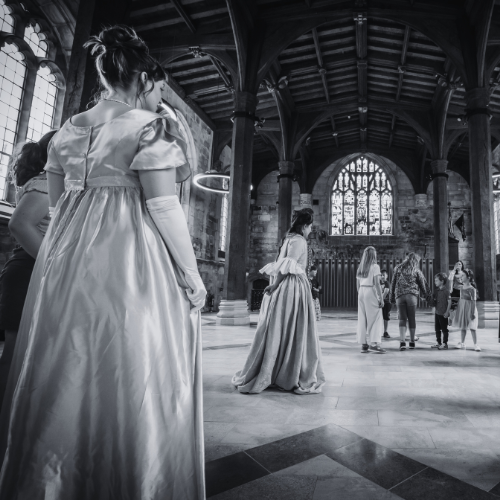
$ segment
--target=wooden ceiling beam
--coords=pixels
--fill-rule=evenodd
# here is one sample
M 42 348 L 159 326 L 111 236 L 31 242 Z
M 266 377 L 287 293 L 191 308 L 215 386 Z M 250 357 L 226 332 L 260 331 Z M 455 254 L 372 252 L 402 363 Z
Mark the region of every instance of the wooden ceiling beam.
M 190 17 L 186 12 L 180 0 L 171 0 L 171 2 L 177 12 L 181 17 L 191 32 L 194 33 L 196 32 L 196 28 L 193 22 Z
M 399 102 L 401 95 L 402 88 L 404 79 L 404 75 L 406 70 L 405 66 L 409 42 L 411 34 L 411 30 L 409 26 L 405 26 L 404 38 L 401 52 L 401 56 L 400 60 L 401 64 L 398 68 L 399 76 L 395 100 Z M 396 119 L 396 115 L 394 115 L 392 119 L 391 128 L 388 147 L 391 147 L 395 131 Z
M 356 38 L 356 49 L 358 76 L 358 108 L 360 131 L 360 138 L 362 143 L 366 143 L 367 139 L 367 129 L 366 129 L 368 109 L 366 105 L 368 90 L 368 63 L 367 59 L 368 51 L 368 36 L 367 17 L 366 12 L 358 11 L 354 11 L 354 18 Z

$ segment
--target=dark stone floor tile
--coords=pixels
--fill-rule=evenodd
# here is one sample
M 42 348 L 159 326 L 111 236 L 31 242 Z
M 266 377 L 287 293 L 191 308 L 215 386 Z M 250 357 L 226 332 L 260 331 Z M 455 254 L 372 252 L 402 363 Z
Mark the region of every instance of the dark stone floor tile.
M 390 491 L 395 494 L 406 500 L 467 500 L 494 500 L 495 497 L 491 494 L 478 488 L 453 477 L 431 468 L 427 468 L 422 472 L 394 487 Z
M 235 454 L 212 461 L 205 464 L 206 481 L 206 491 L 207 497 L 209 497 L 236 487 L 270 474 L 244 452 L 240 452 Z
M 269 475 L 265 477 L 212 497 L 213 500 L 275 500 L 279 499 L 288 500 L 310 500 L 313 496 L 316 483 L 316 477 L 306 476 L 283 476 Z
M 489 491 L 490 493 L 499 497 L 500 497 L 500 482 Z
M 361 439 L 358 435 L 333 424 L 329 424 L 318 428 L 264 445 L 247 450 L 245 452 L 271 472 L 275 472 L 310 459 L 320 455 L 325 454 L 352 443 Z
M 381 486 L 388 489 L 409 478 L 426 468 L 425 465 L 402 455 L 376 443 L 367 439 L 363 439 L 354 443 L 326 454 L 331 458 L 355 472 Z

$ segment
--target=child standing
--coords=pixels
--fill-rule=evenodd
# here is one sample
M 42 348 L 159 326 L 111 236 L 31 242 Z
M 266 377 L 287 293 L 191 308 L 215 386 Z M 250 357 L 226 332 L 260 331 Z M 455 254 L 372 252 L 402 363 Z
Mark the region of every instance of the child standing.
M 311 290 L 314 303 L 315 306 L 316 320 L 319 321 L 321 320 L 321 310 L 319 296 L 322 293 L 321 288 L 317 279 L 317 267 L 313 265 L 310 267 L 309 278 L 311 285 Z
M 468 329 L 470 329 L 474 345 L 474 351 L 482 351 L 477 343 L 477 339 L 476 332 L 478 324 L 478 314 L 476 306 L 477 294 L 475 286 L 473 272 L 469 269 L 465 269 L 462 278 L 463 287 L 460 290 L 460 297 L 453 321 L 453 326 L 459 328 L 461 331 L 461 341 L 458 345 L 458 348 L 465 349 L 465 337 Z
M 390 335 L 388 333 L 388 323 L 390 319 L 390 314 L 392 306 L 390 300 L 390 285 L 388 281 L 388 273 L 385 269 L 381 271 L 381 277 L 380 282 L 383 294 L 384 304 L 382 311 L 383 318 L 384 324 L 384 328 L 383 339 L 390 339 Z
M 432 348 L 443 349 L 448 349 L 448 318 L 451 305 L 451 298 L 449 289 L 447 285 L 448 279 L 445 273 L 439 273 L 435 276 L 434 280 L 436 288 L 435 288 L 432 299 L 432 306 L 435 307 L 435 330 L 437 343 L 431 346 Z M 441 341 L 441 332 L 443 335 L 443 344 Z

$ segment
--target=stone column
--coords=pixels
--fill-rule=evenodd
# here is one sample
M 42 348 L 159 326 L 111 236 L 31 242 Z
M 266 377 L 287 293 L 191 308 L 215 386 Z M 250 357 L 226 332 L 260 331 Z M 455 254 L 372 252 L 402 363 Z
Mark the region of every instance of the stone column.
M 236 325 L 242 325 L 249 324 L 250 320 L 247 302 L 247 293 L 246 272 L 248 248 L 247 239 L 249 226 L 251 181 L 254 132 L 254 114 L 257 103 L 257 97 L 253 94 L 246 92 L 235 92 L 235 107 L 232 142 L 232 152 L 230 177 L 229 207 L 225 263 L 224 290 L 219 312 L 217 316 L 217 324 Z
M 94 14 L 95 0 L 86 0 L 80 2 L 75 27 L 75 35 L 73 41 L 66 83 L 66 92 L 61 122 L 63 123 L 69 118 L 79 112 L 86 70 L 88 49 L 83 48 L 84 43 L 90 39 L 91 29 Z
M 449 269 L 448 225 L 448 199 L 447 184 L 448 176 L 445 172 L 448 164 L 447 160 L 440 159 L 431 161 L 431 166 L 433 174 L 433 210 L 434 232 L 434 273 L 443 272 L 448 273 Z
M 292 211 L 292 193 L 293 173 L 295 164 L 291 161 L 279 161 L 279 189 L 278 234 L 278 239 L 281 240 L 285 235 L 288 229 L 290 228 Z
M 480 303 L 478 301 L 479 327 L 489 327 L 498 326 L 498 305 L 496 293 L 493 217 L 492 208 L 493 204 L 492 183 L 492 168 L 490 122 L 488 107 L 490 99 L 490 92 L 488 88 L 476 88 L 466 91 L 469 141 L 470 182 L 472 197 L 472 227 L 474 242 L 474 271 L 478 288 Z

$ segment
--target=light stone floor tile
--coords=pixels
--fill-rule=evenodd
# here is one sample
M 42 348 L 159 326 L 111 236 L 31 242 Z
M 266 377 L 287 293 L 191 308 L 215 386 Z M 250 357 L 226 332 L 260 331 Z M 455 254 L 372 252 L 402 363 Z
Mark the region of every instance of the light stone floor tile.
M 497 329 L 478 330 L 482 352 L 455 350 L 437 351 L 429 347 L 435 341 L 432 315 L 418 313 L 417 318 L 417 333 L 421 338 L 414 351 L 399 352 L 398 320 L 390 321 L 389 334 L 394 338 L 381 344 L 389 351 L 385 355 L 361 354 L 355 341 L 356 313 L 352 311 L 327 311 L 318 325 L 326 382 L 321 395 L 300 396 L 277 390 L 268 390 L 258 395 L 240 395 L 230 382 L 235 372 L 242 368 L 250 347 L 226 347 L 252 343 L 258 315 L 252 313 L 250 326 L 216 326 L 215 315 L 202 315 L 203 333 L 203 357 L 206 457 L 209 461 L 254 447 L 258 443 L 267 442 L 328 423 L 333 423 L 469 483 L 487 490 L 499 482 L 500 404 L 500 348 Z M 347 500 L 389 498 L 364 479 L 350 476 L 304 473 L 296 489 L 288 488 L 288 477 L 299 477 L 298 471 L 291 471 L 285 482 L 275 482 L 274 475 L 253 482 L 254 486 L 244 486 L 221 498 L 235 498 L 312 499 L 335 498 Z M 460 332 L 451 332 L 450 347 L 458 342 Z M 313 466 L 320 470 L 318 462 Z
M 245 445 L 258 446 L 311 430 L 317 427 L 316 425 L 286 425 L 277 422 L 277 423 L 264 424 L 260 423 L 256 424 L 235 424 L 228 433 L 227 432 L 220 442 L 223 444 L 241 444 Z
M 352 426 L 340 425 L 344 428 L 374 442 L 391 449 L 398 448 L 435 448 L 433 440 L 427 428 L 395 428 L 378 426 Z
M 445 412 L 437 411 L 406 411 L 384 410 L 378 410 L 379 425 L 391 427 L 410 427 L 414 428 L 425 427 L 425 428 L 432 427 L 471 428 L 473 426 L 463 413 L 458 411 Z

